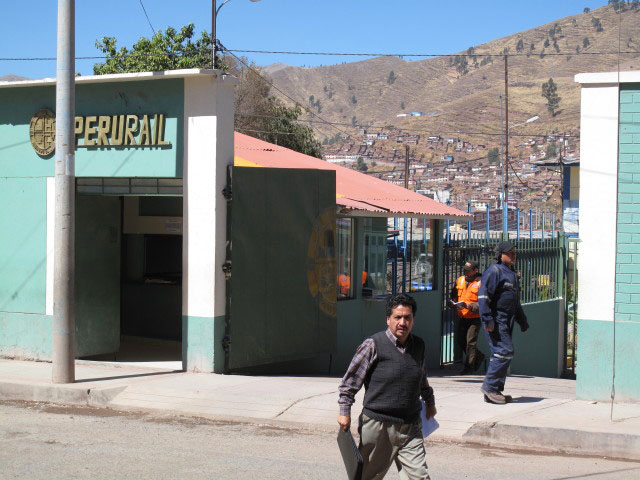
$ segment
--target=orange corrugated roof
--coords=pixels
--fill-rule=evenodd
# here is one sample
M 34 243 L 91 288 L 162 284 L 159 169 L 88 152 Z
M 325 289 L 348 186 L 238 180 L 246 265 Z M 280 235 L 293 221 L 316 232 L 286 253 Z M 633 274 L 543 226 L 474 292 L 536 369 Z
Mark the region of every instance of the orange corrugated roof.
M 239 133 L 235 131 L 235 155 L 234 162 L 236 166 L 276 168 L 298 168 L 332 170 L 336 171 L 336 203 L 346 211 L 357 212 L 357 211 L 383 213 L 387 216 L 419 215 L 431 218 L 459 218 L 470 216 L 462 211 L 440 203 L 404 188 L 341 166 L 337 165 Z

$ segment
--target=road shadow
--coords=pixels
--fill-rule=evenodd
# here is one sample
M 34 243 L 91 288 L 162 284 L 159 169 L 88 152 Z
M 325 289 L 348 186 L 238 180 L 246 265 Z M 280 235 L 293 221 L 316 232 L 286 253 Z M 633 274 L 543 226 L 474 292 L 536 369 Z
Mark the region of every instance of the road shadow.
M 185 373 L 181 370 L 176 370 L 172 371 L 152 372 L 145 373 L 124 375 L 105 377 L 85 378 L 76 380 L 75 383 L 81 383 L 102 381 L 111 380 L 117 380 L 129 378 L 144 377 L 156 376 L 161 375 L 172 375 L 178 373 Z
M 514 397 L 510 403 L 536 403 L 545 400 L 545 398 L 541 397 L 531 397 L 524 396 L 520 397 Z

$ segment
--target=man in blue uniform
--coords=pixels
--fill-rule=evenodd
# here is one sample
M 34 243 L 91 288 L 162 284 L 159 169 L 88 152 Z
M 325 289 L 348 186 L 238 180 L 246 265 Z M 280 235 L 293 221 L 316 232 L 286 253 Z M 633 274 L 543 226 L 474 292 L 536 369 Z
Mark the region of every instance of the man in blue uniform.
M 527 320 L 520 303 L 520 293 L 519 280 L 514 268 L 516 260 L 516 254 L 515 247 L 509 241 L 503 241 L 498 244 L 495 250 L 497 263 L 487 268 L 483 274 L 478 299 L 479 310 L 486 337 L 490 349 L 491 357 L 482 388 L 485 401 L 489 403 L 504 404 L 512 400 L 512 396 L 503 394 L 507 372 L 514 354 L 512 339 L 512 333 L 515 321 L 519 324 L 522 331 L 526 331 L 529 327 Z

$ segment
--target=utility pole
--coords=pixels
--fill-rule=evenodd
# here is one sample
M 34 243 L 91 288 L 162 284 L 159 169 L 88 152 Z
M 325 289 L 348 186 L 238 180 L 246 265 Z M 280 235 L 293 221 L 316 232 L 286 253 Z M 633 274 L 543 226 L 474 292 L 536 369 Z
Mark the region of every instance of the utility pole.
M 509 197 L 508 190 L 508 177 L 509 173 L 508 169 L 509 165 L 509 107 L 508 99 L 509 101 L 508 92 L 508 57 L 505 53 L 504 58 L 504 68 L 505 90 L 505 161 L 504 184 L 504 199 L 505 209 L 503 212 L 506 228 L 505 232 L 508 233 L 508 205 L 509 207 L 508 198 Z
M 217 18 L 216 0 L 212 0 L 212 69 L 215 69 L 215 64 L 217 52 L 217 35 L 216 28 Z
M 75 104 L 75 0 L 58 0 L 57 61 L 56 90 L 56 139 L 55 162 L 55 216 L 54 239 L 54 312 L 52 339 L 52 383 L 73 383 L 75 379 L 75 296 L 74 288 L 75 272 L 75 147 L 74 128 Z
M 409 189 L 409 145 L 405 145 L 405 164 L 404 181 L 404 185 L 405 189 Z
M 505 214 L 506 210 L 505 191 L 505 176 L 507 172 L 506 168 L 505 143 L 505 137 L 503 134 L 502 139 L 502 150 L 501 173 L 501 206 L 502 220 L 503 232 L 506 233 L 508 232 L 507 218 Z M 500 119 L 502 125 L 504 123 L 503 104 L 503 97 L 501 93 L 499 94 L 500 104 Z

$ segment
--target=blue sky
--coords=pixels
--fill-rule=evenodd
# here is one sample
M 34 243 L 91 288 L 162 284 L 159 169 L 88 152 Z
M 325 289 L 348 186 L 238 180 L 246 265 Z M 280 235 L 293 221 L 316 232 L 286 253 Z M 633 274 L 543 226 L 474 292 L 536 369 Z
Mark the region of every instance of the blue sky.
M 220 10 L 218 21 L 218 37 L 229 49 L 337 52 L 422 53 L 454 53 L 497 38 L 541 25 L 565 16 L 581 13 L 585 7 L 594 9 L 606 4 L 606 0 L 488 0 L 484 1 L 460 0 L 454 1 L 432 0 L 261 0 L 258 4 L 245 0 L 232 0 Z M 0 20 L 0 58 L 55 57 L 57 4 L 56 0 L 4 0 Z M 96 40 L 106 36 L 115 36 L 121 45 L 130 46 L 139 38 L 153 34 L 138 0 L 76 0 L 76 56 L 94 56 L 99 54 L 94 45 Z M 155 30 L 195 23 L 197 31 L 211 30 L 211 0 L 142 0 Z M 2 61 L 0 65 L 0 76 L 12 73 L 30 78 L 55 77 L 55 61 Z M 317 65 L 356 61 L 359 57 L 340 57 L 246 54 L 259 65 L 281 62 L 293 65 Z M 76 70 L 84 75 L 91 74 L 94 60 L 78 60 Z

